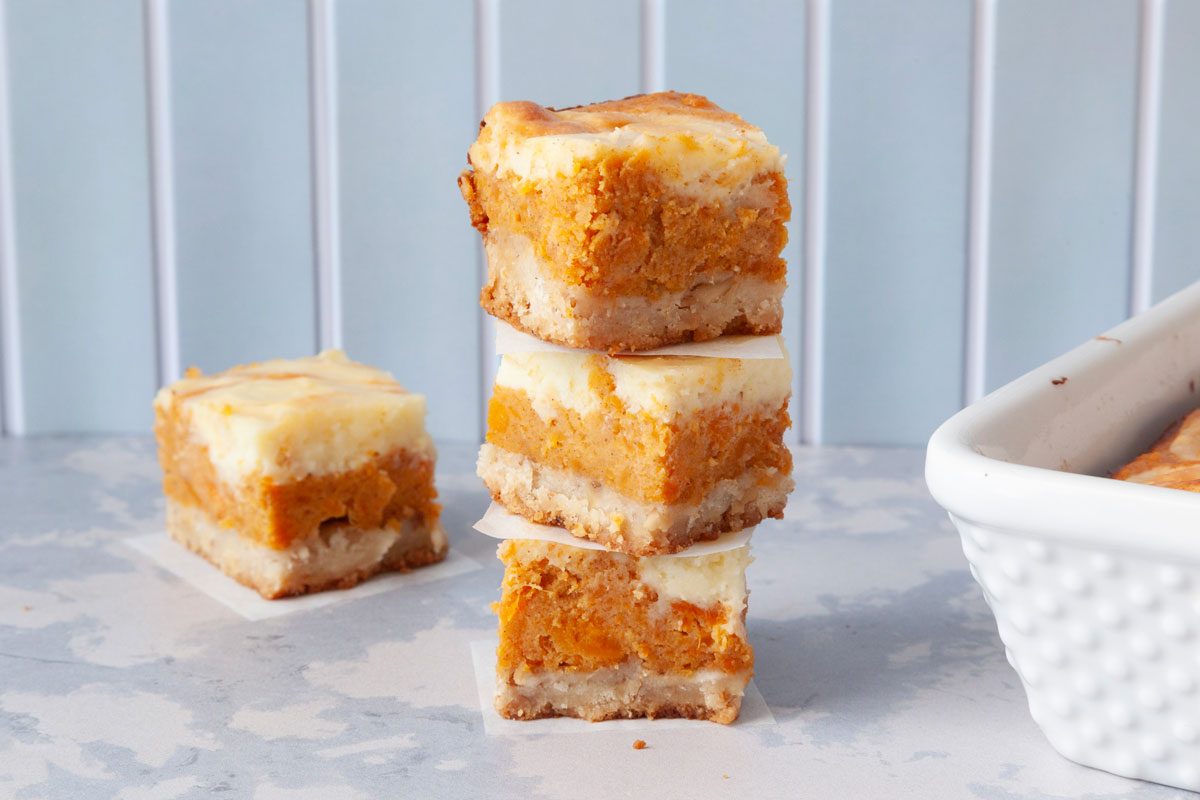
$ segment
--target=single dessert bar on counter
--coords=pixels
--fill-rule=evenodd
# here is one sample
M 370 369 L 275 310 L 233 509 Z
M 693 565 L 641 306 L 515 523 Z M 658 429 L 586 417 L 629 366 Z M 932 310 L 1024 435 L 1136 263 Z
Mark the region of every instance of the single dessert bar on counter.
M 748 545 L 710 555 L 637 557 L 543 541 L 506 539 L 497 551 L 506 568 L 500 598 L 495 608 L 499 618 L 496 709 L 502 716 L 518 720 L 565 715 L 594 721 L 639 717 L 686 717 L 729 723 L 737 719 L 744 690 L 753 672 L 753 652 L 745 637 L 746 591 L 745 570 L 751 559 Z
M 783 157 L 758 128 L 698 95 L 665 92 L 555 111 L 530 102 L 500 102 L 486 114 L 458 182 L 474 225 L 483 237 L 489 272 L 480 300 L 486 311 L 540 338 L 571 347 L 630 352 L 728 334 L 770 334 L 780 332 L 786 265 L 781 257 L 790 211 Z
M 677 552 L 696 542 L 752 526 L 766 517 L 781 517 L 791 487 L 791 455 L 783 440 L 788 421 L 791 373 L 787 358 L 754 360 L 661 356 L 610 356 L 581 352 L 543 352 L 503 355 L 489 405 L 487 434 L 476 469 L 498 504 L 531 521 L 563 527 L 576 536 L 591 539 L 609 549 L 638 556 Z
M 155 427 L 167 501 L 167 527 L 171 536 L 237 580 L 270 599 L 333 588 L 348 588 L 381 571 L 408 569 L 440 561 L 448 551 L 434 485 L 435 449 L 424 427 L 425 399 L 402 388 L 388 373 L 351 361 L 340 351 L 326 351 L 316 356 L 251 364 L 206 377 L 193 368 L 185 378 L 160 390 L 154 401 Z
M 1149 450 L 1115 472 L 1112 477 L 1122 480 L 1196 492 L 1200 492 L 1200 408 L 1170 427 L 1160 439 Z

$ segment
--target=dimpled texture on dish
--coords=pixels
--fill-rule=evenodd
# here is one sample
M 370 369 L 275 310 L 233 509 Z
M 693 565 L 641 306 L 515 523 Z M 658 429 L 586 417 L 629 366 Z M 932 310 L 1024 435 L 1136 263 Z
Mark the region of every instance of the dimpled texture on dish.
M 1062 545 L 980 526 L 952 517 L 961 535 L 964 552 L 995 616 L 1008 659 L 1023 681 L 1032 716 L 1054 747 L 1064 756 L 1078 763 L 1130 777 L 1200 791 L 1200 567 L 1130 556 L 1101 549 Z

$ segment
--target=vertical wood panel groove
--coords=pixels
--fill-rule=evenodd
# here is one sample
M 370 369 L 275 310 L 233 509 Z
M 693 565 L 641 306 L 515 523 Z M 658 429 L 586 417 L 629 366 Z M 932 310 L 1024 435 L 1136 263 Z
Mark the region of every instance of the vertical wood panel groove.
M 343 347 L 340 211 L 338 149 L 336 24 L 332 0 L 309 0 L 309 62 L 311 135 L 313 186 L 313 218 L 315 282 L 316 338 L 317 350 Z
M 642 58 L 641 88 L 644 93 L 662 91 L 666 88 L 665 72 L 665 0 L 642 0 L 641 13 L 641 36 Z
M 1161 110 L 1165 0 L 1141 0 L 1136 145 L 1133 211 L 1133 234 L 1129 292 L 1129 314 L 1134 315 L 1146 310 L 1152 302 L 1159 149 Z
M 970 147 L 972 5 L 958 0 L 910 0 L 903 4 L 881 4 L 873 0 L 836 0 L 830 9 L 827 157 L 824 260 L 821 442 L 832 444 L 914 445 L 926 441 L 935 428 L 961 407 Z
M 1126 318 L 1128 313 L 1137 123 L 1139 8 L 1137 0 L 1009 0 L 997 4 L 992 187 L 988 265 L 987 388 L 996 388 Z
M 180 378 L 179 320 L 177 292 L 174 192 L 174 161 L 170 122 L 170 63 L 168 35 L 168 9 L 166 0 L 144 0 L 147 96 L 147 135 L 149 146 L 149 159 L 151 210 L 151 225 L 155 302 L 156 349 L 159 385 L 164 385 Z
M 1200 189 L 1200 149 L 1196 145 L 1196 131 L 1200 123 L 1200 84 L 1196 80 L 1200 67 L 1200 4 L 1191 0 L 1169 0 L 1159 3 L 1158 33 L 1161 37 L 1160 104 L 1156 111 L 1154 185 L 1141 189 L 1153 198 L 1152 231 L 1139 231 L 1142 236 L 1153 236 L 1152 253 L 1145 258 L 1150 262 L 1152 290 L 1149 302 L 1157 302 L 1200 279 L 1200 261 L 1195 257 L 1200 250 Z
M 2 397 L 0 421 L 0 429 L 4 434 L 21 435 L 25 429 L 23 386 L 21 365 L 20 320 L 16 258 L 16 235 L 14 207 L 11 108 L 9 98 L 10 75 L 9 71 L 6 4 L 0 0 L 0 345 L 0 366 Z
M 474 0 L 445 0 L 415 17 L 407 6 L 387 0 L 357 0 L 353 3 L 335 3 L 336 73 L 337 205 L 344 347 L 351 356 L 392 372 L 402 384 L 427 397 L 427 428 L 436 439 L 477 442 L 480 417 L 480 346 L 476 240 L 454 178 L 465 164 L 464 150 L 477 129 L 475 70 L 462 57 L 476 49 Z
M 996 0 L 976 0 L 974 10 L 973 36 L 968 251 L 966 289 L 966 309 L 963 401 L 966 406 L 984 396 L 986 381 L 988 281 L 992 179 L 994 87 L 995 69 Z
M 827 174 L 828 160 L 828 112 L 830 17 L 830 0 L 809 0 L 807 35 L 805 180 L 803 329 L 801 441 L 806 444 L 819 444 L 823 437 L 824 318 L 825 286 Z
M 475 42 L 476 46 L 476 117 L 481 119 L 489 108 L 500 99 L 500 0 L 475 0 L 476 16 Z M 479 379 L 478 428 L 481 438 L 486 429 L 486 412 L 498 365 L 495 350 L 495 329 L 493 320 L 480 308 L 477 313 L 479 354 L 478 359 Z M 486 280 L 486 261 L 481 242 L 476 241 L 477 286 L 481 287 Z
M 26 434 L 146 430 L 151 418 L 148 401 L 158 383 L 147 118 L 146 27 L 144 0 L 113 0 L 79 5 L 68 0 L 41 0 L 5 4 L 9 152 L 8 179 L 15 250 L 9 262 L 16 279 L 9 300 L 18 309 L 20 387 L 24 402 L 21 427 Z
M 311 126 L 308 9 L 301 0 L 262 0 L 253 4 L 229 0 L 171 0 L 169 20 L 171 119 L 177 235 L 177 266 L 181 360 L 210 371 L 249 361 L 311 354 L 317 339 Z

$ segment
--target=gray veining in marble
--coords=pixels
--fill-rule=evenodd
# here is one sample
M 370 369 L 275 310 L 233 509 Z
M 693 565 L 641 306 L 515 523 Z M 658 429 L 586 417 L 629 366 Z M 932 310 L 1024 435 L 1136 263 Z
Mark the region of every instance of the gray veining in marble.
M 469 530 L 489 501 L 473 473 L 473 450 L 444 446 L 438 476 L 451 545 L 485 566 L 469 574 L 264 621 L 249 623 L 120 543 L 131 535 L 162 530 L 162 507 L 152 441 L 145 438 L 63 438 L 0 442 L 0 789 L 0 798 L 237 798 L 510 797 L 698 797 L 920 798 L 1185 797 L 1189 794 L 1114 777 L 1074 765 L 1052 752 L 1029 717 L 1017 678 L 1005 661 L 990 615 L 965 566 L 956 535 L 924 489 L 921 451 L 895 449 L 797 449 L 797 489 L 785 521 L 763 524 L 755 538 L 749 629 L 757 654 L 756 680 L 777 725 L 650 730 L 647 750 L 634 751 L 630 735 L 596 728 L 576 735 L 485 736 L 474 687 L 469 643 L 493 634 L 491 611 L 501 573 L 492 541 Z

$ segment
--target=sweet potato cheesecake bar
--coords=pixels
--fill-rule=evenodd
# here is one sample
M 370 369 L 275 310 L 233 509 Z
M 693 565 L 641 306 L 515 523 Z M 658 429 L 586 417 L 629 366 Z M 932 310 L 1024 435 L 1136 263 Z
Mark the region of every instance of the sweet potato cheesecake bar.
M 447 551 L 433 479 L 436 451 L 424 428 L 425 398 L 407 392 L 387 373 L 350 361 L 339 351 L 327 351 L 313 357 L 259 362 L 207 377 L 192 369 L 185 378 L 160 390 L 155 399 L 155 429 L 167 503 L 167 527 L 171 536 L 268 599 L 333 588 L 347 588 L 381 571 L 408 569 L 440 561 Z
M 736 720 L 753 667 L 753 652 L 745 637 L 746 592 L 745 571 L 750 559 L 749 546 L 703 556 L 662 556 L 642 558 L 543 541 L 509 540 L 499 545 L 499 556 L 506 567 L 500 600 L 494 607 L 499 617 L 496 708 L 503 717 L 519 719 L 569 715 L 594 721 L 638 717 L 690 717 L 726 723 Z
M 485 116 L 458 183 L 485 246 L 489 274 L 480 301 L 487 312 L 543 339 L 572 347 L 628 352 L 727 334 L 768 334 L 780 332 L 786 265 L 781 255 L 791 210 L 781 155 L 758 128 L 698 95 L 665 92 L 555 111 L 530 102 L 497 103 Z
M 677 552 L 691 544 L 756 524 L 766 517 L 780 517 L 792 485 L 790 453 L 782 440 L 787 427 L 791 374 L 787 359 L 742 360 L 698 357 L 609 356 L 579 352 L 543 352 L 503 355 L 489 406 L 487 436 L 478 460 L 478 472 L 495 500 L 513 513 L 539 523 L 561 525 L 575 535 L 634 556 Z
M 1114 473 L 1113 477 L 1117 479 L 1195 492 L 1200 492 L 1200 410 L 1195 410 L 1170 427 L 1150 449 Z

